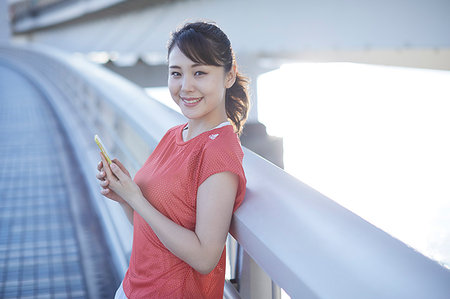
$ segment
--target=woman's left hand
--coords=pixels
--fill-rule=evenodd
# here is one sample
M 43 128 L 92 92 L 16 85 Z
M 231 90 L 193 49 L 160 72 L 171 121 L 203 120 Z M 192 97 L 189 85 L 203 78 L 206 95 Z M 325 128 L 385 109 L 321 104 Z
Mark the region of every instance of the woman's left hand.
M 104 168 L 107 178 L 109 182 L 109 188 L 113 191 L 128 203 L 132 206 L 138 200 L 143 197 L 142 193 L 139 187 L 125 172 L 121 170 L 119 166 L 113 162 L 109 166 Z M 108 164 L 103 155 L 101 155 L 102 159 L 103 165 L 108 165 Z

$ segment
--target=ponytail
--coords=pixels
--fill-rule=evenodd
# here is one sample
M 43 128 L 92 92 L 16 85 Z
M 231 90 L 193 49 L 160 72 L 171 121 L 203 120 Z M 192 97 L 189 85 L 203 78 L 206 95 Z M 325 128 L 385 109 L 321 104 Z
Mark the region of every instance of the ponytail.
M 240 135 L 242 131 L 244 125 L 247 119 L 250 106 L 249 96 L 248 91 L 249 79 L 243 75 L 237 72 L 235 83 L 231 87 L 226 90 L 225 101 L 225 106 L 228 119 L 230 120 L 237 134 Z

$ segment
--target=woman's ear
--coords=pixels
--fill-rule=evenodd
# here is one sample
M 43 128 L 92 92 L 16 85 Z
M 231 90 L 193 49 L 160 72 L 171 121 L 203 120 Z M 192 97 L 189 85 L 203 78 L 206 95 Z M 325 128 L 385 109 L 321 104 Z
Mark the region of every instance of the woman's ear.
M 226 75 L 225 82 L 225 86 L 227 89 L 232 87 L 236 80 L 236 76 L 237 72 L 236 66 L 234 63 L 231 69 Z

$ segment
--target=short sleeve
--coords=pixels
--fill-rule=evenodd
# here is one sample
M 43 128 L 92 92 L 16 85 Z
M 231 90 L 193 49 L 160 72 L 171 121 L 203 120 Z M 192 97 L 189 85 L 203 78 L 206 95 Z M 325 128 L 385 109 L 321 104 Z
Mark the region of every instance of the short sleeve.
M 238 141 L 232 142 L 234 141 L 226 142 L 226 138 L 223 142 L 214 142 L 214 140 L 205 146 L 201 163 L 199 174 L 199 180 L 198 187 L 209 177 L 212 175 L 223 172 L 230 172 L 236 174 L 239 178 L 239 184 L 235 202 L 234 211 L 239 207 L 245 195 L 246 181 L 245 174 L 242 165 L 243 154 L 242 149 Z

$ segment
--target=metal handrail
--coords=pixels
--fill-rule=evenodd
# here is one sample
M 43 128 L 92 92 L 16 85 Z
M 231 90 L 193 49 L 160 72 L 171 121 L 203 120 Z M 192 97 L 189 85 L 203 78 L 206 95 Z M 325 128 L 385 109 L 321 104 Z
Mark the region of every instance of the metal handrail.
M 246 199 L 232 218 L 231 233 L 252 259 L 280 286 L 291 296 L 297 298 L 447 298 L 450 293 L 450 271 L 397 240 L 250 151 L 245 149 L 244 166 L 248 181 Z M 34 46 L 27 49 L 15 49 L 14 54 L 18 59 L 34 65 L 43 73 L 42 66 L 37 66 L 39 59 L 43 64 L 52 63 L 67 76 L 71 74 L 84 82 L 94 95 L 107 103 L 124 122 L 145 142 L 156 142 L 170 126 L 182 122 L 183 118 L 144 95 L 143 90 L 99 67 L 91 65 L 72 56 L 47 48 Z M 241 288 L 239 292 L 242 297 L 254 298 L 250 293 Z M 9 52 L 1 47 L 0 53 Z M 89 143 L 81 140 L 84 147 Z M 240 271 L 245 274 L 252 271 Z

